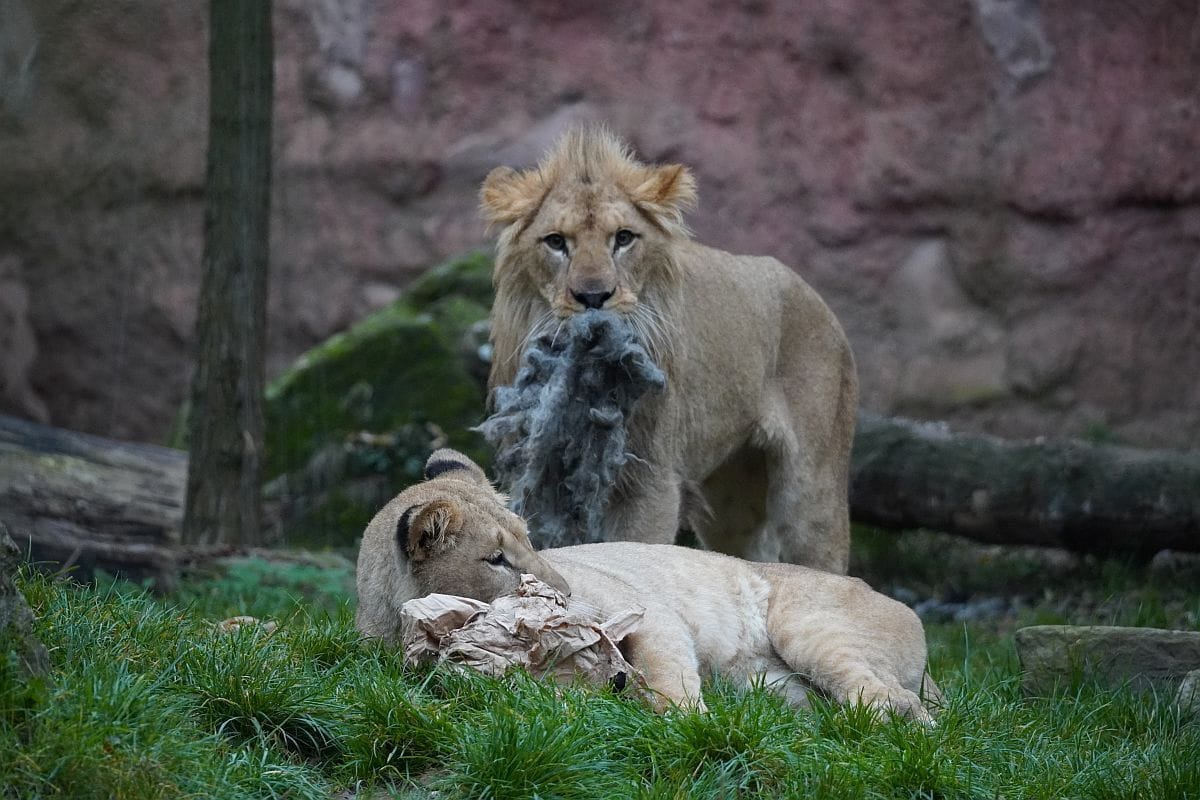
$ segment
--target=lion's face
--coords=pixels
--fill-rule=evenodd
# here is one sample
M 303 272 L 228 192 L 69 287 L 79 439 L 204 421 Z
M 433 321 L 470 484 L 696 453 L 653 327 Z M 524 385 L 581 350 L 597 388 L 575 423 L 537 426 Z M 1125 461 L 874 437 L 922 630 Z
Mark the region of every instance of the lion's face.
M 530 253 L 526 265 L 542 297 L 558 319 L 589 308 L 602 308 L 620 313 L 629 313 L 638 302 L 638 295 L 647 280 L 647 251 L 661 247 L 661 234 L 616 187 L 580 185 L 574 182 L 551 190 L 534 218 L 520 236 L 519 246 Z
M 673 238 L 684 233 L 681 212 L 694 198 L 694 181 L 686 168 L 677 165 L 645 166 L 633 160 L 618 141 L 603 131 L 575 131 L 537 169 L 523 172 L 501 167 L 489 174 L 481 192 L 484 213 L 490 222 L 505 224 L 497 266 L 498 294 L 508 289 L 536 293 L 545 311 L 560 319 L 594 307 L 627 314 L 635 311 L 648 287 L 658 287 L 673 280 L 671 252 Z

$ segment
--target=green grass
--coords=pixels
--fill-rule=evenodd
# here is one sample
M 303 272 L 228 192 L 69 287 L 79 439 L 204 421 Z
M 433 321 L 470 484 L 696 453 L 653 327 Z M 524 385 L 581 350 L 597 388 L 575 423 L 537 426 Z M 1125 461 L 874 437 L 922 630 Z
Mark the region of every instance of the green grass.
M 1085 559 L 1055 569 L 1053 581 L 1029 554 L 966 546 L 924 533 L 902 542 L 860 531 L 854 569 L 876 583 L 965 596 L 1010 593 L 1026 598 L 1016 617 L 980 623 L 928 625 L 931 665 L 948 698 L 935 729 L 826 703 L 797 714 L 771 694 L 716 682 L 705 688 L 709 713 L 655 715 L 636 702 L 582 686 L 560 689 L 515 673 L 499 680 L 447 670 L 405 668 L 397 651 L 359 640 L 353 629 L 347 566 L 240 561 L 193 575 L 173 597 L 157 598 L 130 584 L 108 581 L 90 589 L 27 574 L 20 582 L 39 618 L 38 632 L 51 651 L 54 673 L 47 685 L 19 680 L 12 663 L 0 662 L 0 797 L 126 798 L 329 797 L 554 798 L 721 798 L 748 797 L 892 798 L 1200 798 L 1200 720 L 1181 716 L 1168 697 L 1112 691 L 1081 683 L 1044 698 L 1023 698 L 1010 633 L 1017 625 L 1056 616 L 1072 622 L 1143 623 L 1196 628 L 1200 589 L 1194 576 L 1152 576 L 1140 567 Z M 279 622 L 274 634 L 253 626 L 227 636 L 212 624 L 237 612 Z

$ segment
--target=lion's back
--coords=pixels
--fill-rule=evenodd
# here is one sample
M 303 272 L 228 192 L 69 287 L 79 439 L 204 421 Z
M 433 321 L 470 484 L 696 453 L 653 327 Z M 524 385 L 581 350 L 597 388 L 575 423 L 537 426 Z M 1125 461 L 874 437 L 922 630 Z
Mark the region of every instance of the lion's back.
M 677 256 L 686 276 L 683 282 L 684 307 L 695 313 L 688 313 L 685 323 L 700 326 L 745 329 L 738 337 L 740 346 L 748 345 L 755 338 L 762 338 L 764 344 L 773 349 L 778 346 L 780 334 L 799 324 L 834 329 L 839 337 L 843 334 L 835 316 L 813 287 L 795 270 L 773 257 L 735 254 L 690 241 L 680 241 L 677 248 Z

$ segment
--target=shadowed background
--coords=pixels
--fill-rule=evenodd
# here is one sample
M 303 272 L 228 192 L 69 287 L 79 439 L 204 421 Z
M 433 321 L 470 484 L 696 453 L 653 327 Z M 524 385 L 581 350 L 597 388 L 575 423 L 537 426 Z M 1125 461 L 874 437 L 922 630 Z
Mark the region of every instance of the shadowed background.
M 866 2 L 495 2 L 279 0 L 276 5 L 276 149 L 268 369 L 273 376 L 312 345 L 393 300 L 417 271 L 489 240 L 475 210 L 477 185 L 495 164 L 529 165 L 574 121 L 605 119 L 648 160 L 682 160 L 698 173 L 701 205 L 690 219 L 700 241 L 729 250 L 777 256 L 811 281 L 841 318 L 857 354 L 866 409 L 949 419 L 959 428 L 1016 436 L 1047 434 L 1110 436 L 1138 445 L 1200 446 L 1200 10 L 1191 2 Z M 205 4 L 129 0 L 92 4 L 54 0 L 0 0 L 0 411 L 119 438 L 163 440 L 187 391 L 200 269 L 207 83 Z

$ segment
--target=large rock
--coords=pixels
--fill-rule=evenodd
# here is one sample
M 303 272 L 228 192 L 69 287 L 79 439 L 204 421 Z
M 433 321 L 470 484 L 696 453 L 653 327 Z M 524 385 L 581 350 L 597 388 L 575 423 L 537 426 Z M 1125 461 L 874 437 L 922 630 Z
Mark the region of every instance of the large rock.
M 1185 714 L 1200 715 L 1200 669 L 1195 669 L 1188 672 L 1180 683 L 1176 696 L 1176 704 Z
M 1023 672 L 1022 687 L 1027 693 L 1040 694 L 1085 679 L 1107 687 L 1162 688 L 1175 689 L 1190 671 L 1200 669 L 1200 632 L 1129 627 L 1040 625 L 1016 630 L 1014 637 Z
M 479 356 L 472 337 L 473 327 L 488 317 L 491 261 L 485 254 L 475 254 L 439 266 L 422 276 L 400 299 L 302 355 L 290 368 L 268 385 L 265 394 L 266 438 L 266 478 L 300 468 L 325 444 L 343 440 L 348 433 L 361 431 L 388 432 L 410 423 L 435 422 L 447 432 L 449 445 L 475 455 L 481 454 L 481 437 L 466 430 L 483 419 L 483 389 L 477 377 Z
M 599 4 L 504 0 L 489 3 L 280 0 L 276 5 L 276 146 L 269 370 L 277 376 L 301 353 L 391 301 L 423 265 L 479 245 L 488 237 L 475 212 L 477 187 L 492 165 L 530 165 L 564 127 L 587 117 L 607 120 L 649 157 L 685 160 L 698 171 L 701 203 L 691 222 L 703 241 L 732 250 L 774 254 L 803 273 L 839 313 L 858 356 L 864 405 L 871 411 L 948 418 L 959 428 L 1022 437 L 1052 433 L 1116 435 L 1135 445 L 1200 446 L 1200 103 L 1192 1 L 1061 3 L 961 0 L 747 2 L 730 0 L 630 4 L 614 15 Z M 205 4 L 145 0 L 83 4 L 61 0 L 6 0 L 0 8 L 0 194 L 21 201 L 0 204 L 0 257 L 16 255 L 37 347 L 28 385 L 57 425 L 122 438 L 161 439 L 187 389 L 201 248 L 206 80 Z

